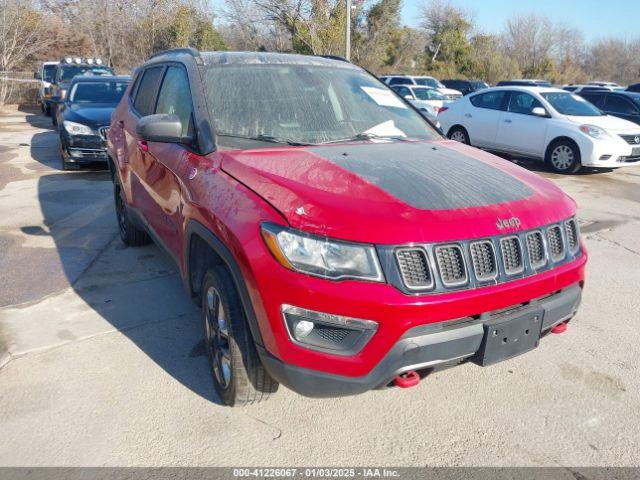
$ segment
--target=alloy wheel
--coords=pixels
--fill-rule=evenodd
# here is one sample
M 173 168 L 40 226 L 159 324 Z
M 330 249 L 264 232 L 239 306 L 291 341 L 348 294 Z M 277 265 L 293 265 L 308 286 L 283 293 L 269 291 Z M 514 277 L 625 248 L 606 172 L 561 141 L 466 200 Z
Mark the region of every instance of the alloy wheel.
M 466 137 L 464 133 L 460 130 L 455 130 L 451 135 L 450 139 L 461 143 L 466 143 Z
M 552 151 L 551 156 L 551 160 L 552 164 L 556 169 L 561 170 L 568 170 L 574 162 L 574 152 L 569 146 L 565 145 L 559 145 Z
M 116 196 L 116 210 L 118 222 L 118 226 L 120 231 L 121 236 L 123 239 L 127 238 L 127 223 L 126 210 L 120 190 Z
M 215 287 L 211 286 L 206 290 L 205 317 L 205 340 L 215 376 L 220 386 L 225 390 L 230 385 L 231 377 L 231 357 L 229 341 L 228 319 L 218 291 Z

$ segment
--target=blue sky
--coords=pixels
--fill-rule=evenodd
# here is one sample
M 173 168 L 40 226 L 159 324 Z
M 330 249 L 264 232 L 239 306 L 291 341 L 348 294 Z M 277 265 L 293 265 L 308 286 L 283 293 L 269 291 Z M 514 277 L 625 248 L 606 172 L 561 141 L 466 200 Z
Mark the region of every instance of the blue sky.
M 475 22 L 479 29 L 491 33 L 498 33 L 504 25 L 507 18 L 516 13 L 536 12 L 545 14 L 558 23 L 562 23 L 581 30 L 584 35 L 586 41 L 590 42 L 601 38 L 614 37 L 629 39 L 640 38 L 640 0 L 614 0 L 610 1 L 596 0 L 451 0 L 451 3 L 471 12 Z M 415 26 L 418 22 L 418 17 L 422 0 L 404 0 L 403 19 L 405 23 Z

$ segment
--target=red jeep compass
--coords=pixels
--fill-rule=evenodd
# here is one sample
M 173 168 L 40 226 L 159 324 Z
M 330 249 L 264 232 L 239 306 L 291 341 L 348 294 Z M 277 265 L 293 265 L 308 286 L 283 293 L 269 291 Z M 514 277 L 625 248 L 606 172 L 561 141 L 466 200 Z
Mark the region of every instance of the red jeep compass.
M 299 393 L 315 397 L 349 395 L 392 384 L 409 387 L 429 372 L 468 360 L 484 366 L 532 350 L 547 332 L 563 330 L 580 304 L 586 258 L 575 218 L 575 203 L 548 180 L 490 154 L 443 138 L 411 105 L 365 71 L 341 59 L 271 53 L 200 53 L 189 48 L 157 54 L 141 67 L 114 114 L 108 138 L 116 208 L 121 237 L 127 245 L 142 245 L 151 237 L 177 261 L 189 296 L 202 306 L 204 333 L 217 391 L 228 405 L 245 404 L 266 398 L 281 383 Z

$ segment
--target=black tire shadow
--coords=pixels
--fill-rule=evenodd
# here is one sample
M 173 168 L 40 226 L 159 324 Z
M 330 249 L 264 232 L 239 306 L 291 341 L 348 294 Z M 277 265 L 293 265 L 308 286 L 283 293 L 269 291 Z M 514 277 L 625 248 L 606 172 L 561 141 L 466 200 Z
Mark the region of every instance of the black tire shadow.
M 119 241 L 115 211 L 113 207 L 112 183 L 108 172 L 57 172 L 41 176 L 38 181 L 38 199 L 47 230 L 39 226 L 24 226 L 20 229 L 24 234 L 38 236 L 50 235 L 54 242 L 60 265 L 69 284 L 88 306 L 128 339 L 169 375 L 196 394 L 215 403 L 223 405 L 215 391 L 209 364 L 204 347 L 199 309 L 194 306 L 184 290 L 176 267 L 165 253 L 153 245 L 137 248 L 127 247 Z M 48 131 L 34 134 L 31 152 L 36 160 L 52 168 L 61 169 L 58 147 L 51 137 L 52 133 Z M 103 362 L 109 360 L 94 358 L 86 361 Z M 33 118 L 29 123 L 39 124 L 40 120 Z M 142 368 L 132 364 L 131 369 Z

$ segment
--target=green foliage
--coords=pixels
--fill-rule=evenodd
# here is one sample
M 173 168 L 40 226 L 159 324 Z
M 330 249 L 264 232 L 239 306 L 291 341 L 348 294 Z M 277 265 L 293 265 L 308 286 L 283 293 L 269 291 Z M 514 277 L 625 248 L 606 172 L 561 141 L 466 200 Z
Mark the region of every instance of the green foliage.
M 154 45 L 154 50 L 162 50 L 171 48 L 191 46 L 200 50 L 226 50 L 228 47 L 217 30 L 213 27 L 213 19 L 209 16 L 188 5 L 177 5 L 172 11 L 169 17 L 168 23 L 161 28 Z

